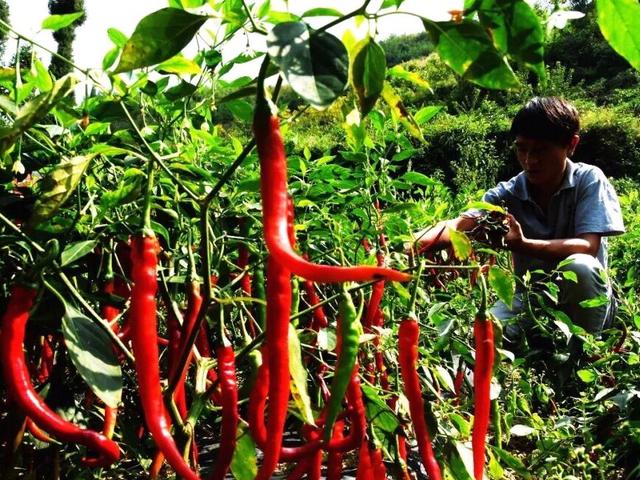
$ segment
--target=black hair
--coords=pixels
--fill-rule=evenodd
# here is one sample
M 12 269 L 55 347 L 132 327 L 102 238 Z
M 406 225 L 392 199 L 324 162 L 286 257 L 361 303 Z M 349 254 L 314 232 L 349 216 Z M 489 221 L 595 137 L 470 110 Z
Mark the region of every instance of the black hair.
M 520 136 L 551 142 L 563 146 L 568 145 L 574 135 L 578 134 L 580 126 L 579 114 L 574 106 L 562 98 L 556 97 L 535 97 L 517 112 L 512 122 L 510 133 L 513 137 Z

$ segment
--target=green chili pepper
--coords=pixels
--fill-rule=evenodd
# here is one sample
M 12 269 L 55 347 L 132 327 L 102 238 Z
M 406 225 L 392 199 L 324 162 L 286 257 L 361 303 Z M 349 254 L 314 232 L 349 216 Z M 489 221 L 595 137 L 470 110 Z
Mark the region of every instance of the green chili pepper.
M 337 341 L 338 358 L 335 369 L 331 387 L 331 395 L 327 403 L 324 433 L 324 441 L 328 442 L 331 438 L 333 431 L 333 427 L 339 412 L 356 364 L 359 344 L 359 339 L 362 328 L 360 321 L 360 315 L 357 311 L 347 287 L 343 286 L 339 310 Z

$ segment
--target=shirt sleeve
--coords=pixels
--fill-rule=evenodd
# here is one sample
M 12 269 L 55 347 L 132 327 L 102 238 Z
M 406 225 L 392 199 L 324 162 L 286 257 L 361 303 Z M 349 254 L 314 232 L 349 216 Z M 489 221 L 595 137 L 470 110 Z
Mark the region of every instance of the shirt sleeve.
M 577 194 L 575 221 L 575 234 L 598 233 L 604 235 L 617 235 L 625 232 L 625 229 L 618 198 L 613 187 L 604 174 L 600 169 L 594 169 L 591 175 L 585 176 Z
M 495 187 L 487 191 L 483 196 L 483 201 L 497 206 L 502 206 L 503 201 L 505 201 L 506 197 L 507 191 L 502 183 L 500 183 Z

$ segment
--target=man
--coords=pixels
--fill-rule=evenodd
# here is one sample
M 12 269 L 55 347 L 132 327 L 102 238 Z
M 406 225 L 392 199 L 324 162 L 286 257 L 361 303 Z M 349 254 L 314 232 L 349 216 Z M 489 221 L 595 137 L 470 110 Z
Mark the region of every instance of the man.
M 579 115 L 575 108 L 565 100 L 554 97 L 536 98 L 527 103 L 514 117 L 510 131 L 515 140 L 514 145 L 517 158 L 523 171 L 508 181 L 502 182 L 485 193 L 483 200 L 492 204 L 505 206 L 508 212 L 507 221 L 509 230 L 505 237 L 506 248 L 513 252 L 515 274 L 522 276 L 525 272 L 539 269 L 550 271 L 558 267 L 558 262 L 567 259 L 571 262 L 562 262 L 560 269 L 574 272 L 577 282 L 565 279 L 559 282 L 559 305 L 575 323 L 593 333 L 609 325 L 615 311 L 611 286 L 604 273 L 607 266 L 607 236 L 624 233 L 624 227 L 618 199 L 612 186 L 598 167 L 569 161 L 579 142 Z M 416 234 L 417 246 L 433 244 L 436 249 L 450 244 L 447 227 L 466 232 L 476 226 L 476 212 L 466 212 L 459 217 L 439 224 Z M 504 322 L 523 310 L 522 296 L 517 294 L 511 307 L 499 301 L 492 309 L 492 313 Z M 528 325 L 524 325 L 507 325 L 504 334 L 507 341 L 516 342 Z M 581 307 L 580 301 L 606 295 L 608 302 L 592 308 Z

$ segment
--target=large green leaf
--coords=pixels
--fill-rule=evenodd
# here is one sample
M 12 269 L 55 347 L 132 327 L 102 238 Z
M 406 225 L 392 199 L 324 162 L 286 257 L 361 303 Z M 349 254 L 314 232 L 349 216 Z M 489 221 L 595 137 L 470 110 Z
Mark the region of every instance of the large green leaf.
M 256 446 L 249 432 L 247 424 L 241 421 L 238 426 L 236 447 L 234 451 L 230 468 L 233 475 L 237 480 L 253 480 L 257 474 L 257 467 Z
M 109 407 L 116 408 L 121 399 L 123 381 L 121 369 L 116 355 L 113 350 L 110 337 L 102 328 L 79 311 L 75 307 L 64 300 L 58 292 L 54 292 L 63 303 L 65 310 L 62 321 L 62 332 L 69 355 L 79 373 L 95 394 Z
M 511 308 L 512 303 L 515 291 L 515 284 L 513 276 L 508 272 L 503 269 L 496 266 L 492 266 L 489 271 L 488 277 L 489 283 L 496 292 L 497 296 L 501 300 L 510 308 Z
M 495 48 L 483 26 L 477 22 L 466 19 L 461 22 L 434 22 L 427 20 L 422 20 L 432 39 L 440 56 L 448 66 L 465 79 L 485 88 L 496 89 L 510 89 L 519 87 L 519 82 L 513 71 L 501 53 Z
M 640 3 L 636 0 L 596 0 L 597 20 L 602 34 L 616 52 L 625 58 L 636 70 L 640 71 Z
M 544 50 L 543 46 L 544 40 L 544 31 L 535 12 L 528 3 L 523 0 L 482 0 L 478 13 L 480 22 L 490 32 L 494 45 L 504 53 L 523 63 L 537 74 L 539 78 L 545 78 L 546 73 L 543 60 Z
M 382 93 L 382 97 L 389 107 L 391 111 L 393 118 L 400 122 L 403 127 L 415 138 L 424 143 L 426 141 L 418 124 L 412 115 L 405 106 L 400 97 L 389 83 L 386 83 L 383 88 Z
M 289 368 L 291 372 L 291 392 L 295 403 L 299 411 L 304 419 L 305 423 L 312 425 L 315 423 L 311 406 L 311 401 L 307 389 L 307 372 L 302 363 L 301 347 L 297 332 L 294 326 L 290 322 L 289 327 L 288 341 L 289 355 Z
M 95 152 L 90 154 L 78 156 L 64 161 L 57 166 L 42 180 L 41 193 L 37 199 L 31 216 L 28 223 L 32 227 L 49 218 L 59 209 L 70 196 L 78 185 L 91 161 L 96 156 Z
M 61 259 L 60 266 L 63 267 L 72 263 L 83 257 L 89 253 L 94 250 L 98 243 L 98 241 L 94 240 L 87 240 L 72 243 L 65 248 L 61 255 Z
M 396 415 L 379 395 L 378 390 L 367 385 L 362 384 L 362 389 L 364 396 L 367 416 L 372 426 L 372 430 L 376 439 L 380 444 L 390 458 L 397 458 L 397 450 L 396 437 L 401 428 L 400 424 Z
M 124 72 L 143 67 L 157 64 L 172 57 L 180 52 L 192 39 L 203 24 L 208 20 L 207 16 L 196 15 L 177 8 L 164 8 L 144 17 L 138 24 L 134 32 L 124 45 L 121 59 L 114 73 Z
M 77 12 L 73 13 L 60 15 L 51 15 L 44 19 L 41 25 L 42 29 L 46 29 L 56 31 L 61 29 L 67 27 L 80 18 L 84 15 L 84 12 Z
M 331 104 L 338 96 L 344 92 L 348 79 L 348 56 L 345 46 L 334 36 L 326 32 L 317 33 L 312 35 L 306 24 L 299 22 L 284 22 L 275 26 L 269 34 L 267 39 L 268 53 L 281 70 L 293 90 L 307 101 L 316 107 L 323 108 Z
M 48 92 L 42 93 L 28 102 L 19 109 L 18 114 L 12 125 L 8 126 L 0 127 L 0 155 L 4 155 L 7 151 L 15 142 L 20 135 L 42 119 L 58 102 L 72 91 L 76 83 L 76 79 L 70 74 L 59 79 Z
M 375 42 L 372 38 L 368 37 L 355 45 L 352 54 L 352 60 L 350 64 L 350 75 L 351 83 L 358 97 L 360 111 L 364 117 L 372 109 L 382 92 L 384 85 L 386 70 L 386 60 L 385 53 L 381 46 Z

